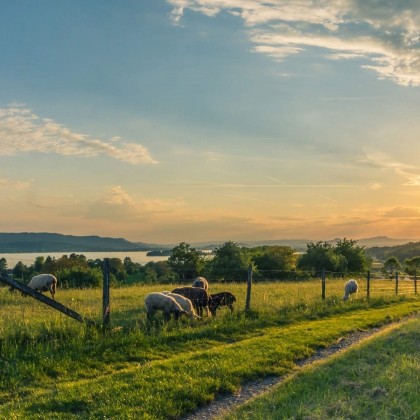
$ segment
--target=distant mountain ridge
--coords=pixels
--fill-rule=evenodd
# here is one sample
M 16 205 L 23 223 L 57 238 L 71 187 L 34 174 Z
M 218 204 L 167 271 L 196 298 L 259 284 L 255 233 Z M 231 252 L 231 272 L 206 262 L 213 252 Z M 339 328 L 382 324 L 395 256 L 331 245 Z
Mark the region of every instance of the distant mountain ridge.
M 94 236 L 80 236 L 66 235 L 55 233 L 32 233 L 24 232 L 22 233 L 0 233 L 0 252 L 7 253 L 38 252 L 69 252 L 82 251 L 86 252 L 105 251 L 146 251 L 157 248 L 155 246 L 143 243 L 133 243 L 121 238 L 114 238 Z
M 27 232 L 19 233 L 0 233 L 0 252 L 5 253 L 44 252 L 89 252 L 102 251 L 106 252 L 119 251 L 154 251 L 171 249 L 179 244 L 154 244 L 139 242 L 131 242 L 123 238 L 118 238 L 102 237 L 93 235 L 89 236 L 77 236 L 43 232 L 39 233 Z M 278 240 L 234 241 L 240 246 L 249 247 L 253 247 L 265 245 L 274 245 L 289 246 L 299 251 L 305 251 L 307 247 L 307 242 L 318 242 L 317 240 L 303 239 L 280 239 Z M 384 236 L 356 240 L 359 246 L 374 247 L 396 246 L 405 244 L 410 242 L 410 240 L 389 238 Z M 201 242 L 191 243 L 192 246 L 198 249 L 214 249 L 223 245 L 224 241 L 214 242 Z M 335 239 L 326 242 L 334 244 L 339 240 Z

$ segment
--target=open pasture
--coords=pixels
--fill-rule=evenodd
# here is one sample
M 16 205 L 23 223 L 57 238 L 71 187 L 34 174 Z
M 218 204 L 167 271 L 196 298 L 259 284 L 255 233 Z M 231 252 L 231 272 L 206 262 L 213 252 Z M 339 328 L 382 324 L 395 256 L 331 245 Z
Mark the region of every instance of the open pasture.
M 245 313 L 246 284 L 210 284 L 211 292 L 230 290 L 237 298 L 234 314 L 226 309 L 220 310 L 215 318 L 208 317 L 195 321 L 186 319 L 164 323 L 160 314 L 150 326 L 147 322 L 143 300 L 147 293 L 154 291 L 171 290 L 179 285 L 130 286 L 111 289 L 111 331 L 104 335 L 98 330 L 89 328 L 19 293 L 10 293 L 7 288 L 0 288 L 0 417 L 7 415 L 11 418 L 101 418 L 105 417 L 132 418 L 160 418 L 177 417 L 214 398 L 217 393 L 232 392 L 244 382 L 270 375 L 284 374 L 294 367 L 294 361 L 309 356 L 318 346 L 326 346 L 350 331 L 382 324 L 418 311 L 420 304 L 417 296 L 401 297 L 392 293 L 385 297 L 366 299 L 363 289 L 346 303 L 342 301 L 344 279 L 327 281 L 326 301 L 321 300 L 321 282 L 316 280 L 298 282 L 253 283 L 250 312 Z M 58 289 L 56 299 L 87 317 L 101 322 L 102 294 L 101 289 L 73 290 Z

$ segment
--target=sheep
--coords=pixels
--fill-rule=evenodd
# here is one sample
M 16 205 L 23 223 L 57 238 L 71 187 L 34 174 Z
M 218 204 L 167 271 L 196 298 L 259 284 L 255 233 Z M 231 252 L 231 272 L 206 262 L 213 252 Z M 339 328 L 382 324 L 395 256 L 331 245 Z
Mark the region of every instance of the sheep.
M 199 316 L 202 316 L 203 308 L 206 308 L 207 314 L 208 316 L 208 306 L 210 302 L 209 294 L 205 289 L 200 287 L 196 287 L 186 286 L 187 287 L 182 287 L 172 290 L 172 293 L 178 294 L 183 296 L 187 298 L 191 301 Z
M 358 292 L 358 284 L 356 280 L 352 279 L 351 279 L 345 284 L 344 289 L 344 293 L 343 300 L 346 301 L 347 301 L 350 295 Z
M 159 310 L 163 311 L 165 320 L 170 320 L 172 314 L 174 314 L 174 318 L 177 320 L 180 316 L 186 313 L 173 297 L 160 293 L 156 292 L 152 292 L 147 295 L 144 300 L 146 308 L 147 313 L 147 317 L 149 320 L 154 316 L 155 311 Z
M 214 316 L 216 315 L 216 311 L 219 307 L 223 306 L 227 306 L 230 310 L 232 313 L 233 311 L 233 303 L 237 301 L 236 300 L 235 296 L 231 293 L 226 291 L 224 292 L 220 292 L 215 294 L 211 294 L 210 297 L 209 309 L 213 317 Z
M 36 290 L 40 292 L 44 292 L 49 290 L 51 294 L 53 299 L 55 300 L 55 295 L 57 283 L 57 279 L 54 275 L 50 274 L 41 274 L 33 277 L 30 281 L 27 286 L 32 289 Z
M 192 286 L 193 287 L 198 287 L 203 288 L 206 290 L 208 290 L 208 282 L 206 278 L 202 277 L 198 277 L 193 281 Z
M 170 291 L 163 291 L 161 293 L 171 297 L 176 300 L 176 301 L 189 316 L 192 319 L 201 318 L 201 317 L 197 315 L 194 309 L 194 307 L 190 299 L 187 298 L 179 294 L 168 292 Z

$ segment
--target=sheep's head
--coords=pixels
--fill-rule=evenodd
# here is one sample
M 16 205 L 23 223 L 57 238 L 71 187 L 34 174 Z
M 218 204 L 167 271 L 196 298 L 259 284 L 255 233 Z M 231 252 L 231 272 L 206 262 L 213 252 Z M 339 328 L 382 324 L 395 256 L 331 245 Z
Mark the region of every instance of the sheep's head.
M 187 314 L 188 313 L 184 310 L 180 309 L 178 309 L 177 308 L 170 311 L 174 314 L 174 318 L 177 320 L 180 316 Z

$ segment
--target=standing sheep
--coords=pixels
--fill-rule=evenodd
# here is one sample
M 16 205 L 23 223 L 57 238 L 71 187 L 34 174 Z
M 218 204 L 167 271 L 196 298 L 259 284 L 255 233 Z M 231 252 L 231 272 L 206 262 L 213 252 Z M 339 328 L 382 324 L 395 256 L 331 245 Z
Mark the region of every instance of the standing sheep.
M 50 274 L 41 274 L 33 277 L 30 281 L 27 286 L 32 289 L 36 290 L 40 292 L 44 292 L 49 290 L 51 294 L 53 299 L 55 300 L 55 295 L 57 283 L 57 279 L 54 275 Z
M 160 293 L 169 296 L 176 300 L 176 301 L 181 307 L 189 316 L 192 319 L 201 317 L 196 314 L 194 307 L 190 299 L 187 298 L 179 294 L 168 292 L 170 291 L 164 291 Z
M 176 301 L 175 299 L 169 296 L 156 292 L 152 292 L 147 295 L 144 300 L 146 308 L 147 313 L 147 317 L 150 321 L 154 314 L 157 310 L 161 310 L 164 314 L 165 320 L 170 320 L 172 314 L 174 314 L 174 318 L 177 320 L 179 316 L 186 313 L 182 308 Z
M 344 289 L 344 293 L 343 300 L 346 301 L 347 301 L 350 295 L 358 292 L 358 284 L 356 280 L 352 279 L 351 279 L 345 284 Z
M 204 277 L 198 277 L 193 281 L 192 286 L 193 287 L 198 287 L 202 288 L 206 290 L 208 290 L 208 282 L 206 278 Z
M 199 316 L 202 316 L 203 308 L 206 308 L 208 315 L 208 308 L 210 301 L 209 295 L 207 291 L 203 288 L 199 287 L 195 287 L 185 286 L 187 287 L 175 288 L 172 292 L 183 296 L 187 298 L 191 301 Z
M 210 297 L 209 309 L 213 317 L 214 316 L 216 315 L 216 311 L 219 307 L 226 306 L 230 309 L 231 312 L 233 312 L 233 303 L 237 301 L 235 297 L 232 293 L 226 291 L 224 292 L 220 292 L 215 294 L 211 294 Z

